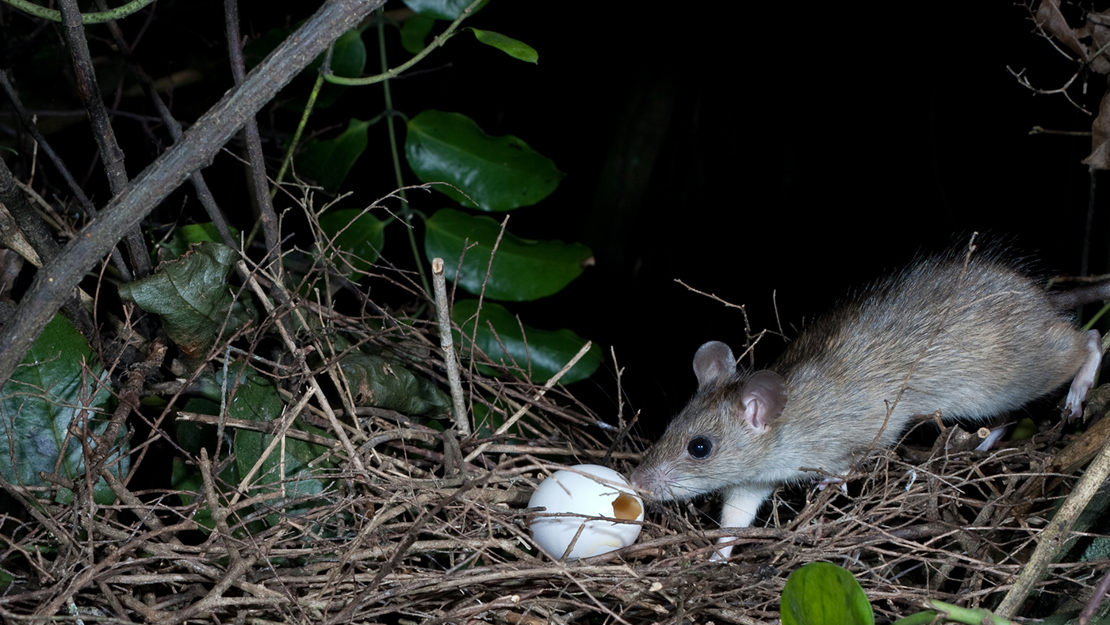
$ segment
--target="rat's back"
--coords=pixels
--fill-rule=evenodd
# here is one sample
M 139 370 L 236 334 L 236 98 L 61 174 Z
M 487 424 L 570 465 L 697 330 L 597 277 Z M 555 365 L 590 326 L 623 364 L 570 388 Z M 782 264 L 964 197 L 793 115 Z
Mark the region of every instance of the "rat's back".
M 806 329 L 771 368 L 785 377 L 791 398 L 780 424 L 790 431 L 819 431 L 828 427 L 847 427 L 862 447 L 884 447 L 896 440 L 911 417 L 941 412 L 944 417 L 987 418 L 1020 407 L 1064 385 L 1090 358 L 1090 337 L 1077 330 L 1066 312 L 1058 310 L 1040 285 L 1019 270 L 993 256 L 979 254 L 969 259 L 953 256 L 922 259 L 900 273 L 879 282 L 844 303 Z

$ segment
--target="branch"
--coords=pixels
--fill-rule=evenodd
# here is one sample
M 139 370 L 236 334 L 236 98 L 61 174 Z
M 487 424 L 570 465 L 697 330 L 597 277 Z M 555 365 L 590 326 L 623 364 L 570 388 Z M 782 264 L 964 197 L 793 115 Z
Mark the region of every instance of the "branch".
M 157 91 L 152 80 L 135 60 L 130 46 L 124 38 L 116 21 L 109 21 L 107 25 L 117 47 L 123 56 L 129 68 L 136 77 L 140 86 L 157 110 L 174 143 L 179 142 L 183 133 L 180 123 L 175 119 Z M 225 245 L 232 248 L 238 248 L 239 243 L 232 237 L 225 218 L 220 210 L 212 193 L 208 187 L 202 174 L 198 171 L 189 178 L 199 201 L 208 215 Z M 108 10 L 103 0 L 97 0 L 97 5 L 103 12 Z M 68 177 L 68 172 L 63 169 L 62 173 Z M 0 80 L 5 77 L 0 72 Z M 46 145 L 41 140 L 39 145 Z
M 81 20 L 84 24 L 96 24 L 126 17 L 150 4 L 155 0 L 135 0 L 118 8 L 96 13 L 80 14 Z M 6 3 L 31 15 L 56 22 L 62 22 L 61 13 L 57 10 L 43 8 L 26 0 L 2 0 Z
M 100 91 L 76 0 L 60 0 L 63 22 L 62 34 L 71 53 L 79 93 L 88 115 L 113 195 L 119 195 L 129 185 L 124 164 L 124 154 L 116 139 L 109 115 Z M 150 260 L 143 236 L 136 223 L 125 236 L 132 265 L 136 277 L 146 277 L 150 272 Z M 124 274 L 128 282 L 130 277 Z
M 165 152 L 141 173 L 123 193 L 115 197 L 96 219 L 86 226 L 61 254 L 41 270 L 0 335 L 0 386 L 7 381 L 45 325 L 89 269 L 111 250 L 125 231 L 133 227 L 194 172 L 207 165 L 222 146 L 285 85 L 333 41 L 381 4 L 385 0 L 330 0 L 249 74 L 244 82 L 232 89 L 185 134 L 181 141 Z

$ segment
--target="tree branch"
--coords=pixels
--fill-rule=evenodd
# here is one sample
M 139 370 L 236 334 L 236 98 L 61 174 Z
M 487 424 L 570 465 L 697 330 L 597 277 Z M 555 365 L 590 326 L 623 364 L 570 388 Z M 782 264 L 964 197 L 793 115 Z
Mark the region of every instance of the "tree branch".
M 41 330 L 88 270 L 117 243 L 123 232 L 133 227 L 191 174 L 206 165 L 227 140 L 267 103 L 274 95 L 333 41 L 382 4 L 385 0 L 330 0 L 256 67 L 238 87 L 232 89 L 185 133 L 181 141 L 165 152 L 141 173 L 124 192 L 113 199 L 96 220 L 87 225 L 62 253 L 40 271 L 17 308 L 14 316 L 0 331 L 0 386 L 7 381 Z
M 62 33 L 72 57 L 79 93 L 87 112 L 105 167 L 111 192 L 118 197 L 128 185 L 128 179 L 124 163 L 124 154 L 117 141 L 97 81 L 86 39 L 80 11 L 75 0 L 59 0 L 63 24 Z M 137 225 L 129 229 L 125 237 L 132 267 L 136 277 L 144 277 L 150 273 L 150 263 L 148 251 L 142 234 Z

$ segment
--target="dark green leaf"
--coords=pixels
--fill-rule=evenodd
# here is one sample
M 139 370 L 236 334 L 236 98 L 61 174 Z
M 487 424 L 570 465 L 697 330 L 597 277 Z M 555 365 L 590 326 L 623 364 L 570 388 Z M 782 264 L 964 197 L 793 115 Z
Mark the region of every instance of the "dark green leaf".
M 850 572 L 834 564 L 822 562 L 812 562 L 794 571 L 788 578 L 783 591 L 780 611 L 783 625 L 874 625 L 873 611 L 863 590 Z
M 521 378 L 528 374 L 534 383 L 544 383 L 566 365 L 587 341 L 569 330 L 545 331 L 522 325 L 526 336 L 521 333 L 522 324 L 502 306 L 486 301 L 482 306 L 475 343 L 491 360 L 509 367 Z M 463 300 L 455 303 L 452 313 L 453 322 L 462 328 L 463 338 L 455 332 L 455 340 L 460 346 L 469 347 L 474 330 L 474 316 L 477 310 L 477 300 Z M 559 382 L 567 384 L 590 377 L 600 364 L 602 357 L 600 348 L 595 344 Z M 478 367 L 485 372 L 493 373 L 488 367 Z M 495 331 L 488 329 L 491 323 Z
M 404 21 L 401 32 L 402 42 L 404 49 L 414 55 L 422 51 L 425 46 L 425 42 L 434 27 L 435 19 L 429 16 L 417 14 Z
M 397 363 L 388 361 L 379 356 L 358 352 L 350 352 L 340 359 L 340 367 L 353 395 L 356 406 L 373 406 L 395 410 L 405 414 L 423 416 L 444 416 L 449 412 L 450 399 L 429 381 L 412 373 Z
M 433 187 L 466 206 L 489 211 L 505 211 L 537 203 L 555 190 L 563 175 L 555 166 L 554 162 L 531 149 L 525 142 L 513 136 L 492 137 L 481 130 L 475 122 L 462 114 L 428 110 L 409 120 L 405 147 L 407 162 L 422 182 L 445 182 L 453 186 L 437 185 Z
M 532 63 L 538 63 L 538 52 L 530 46 L 520 41 L 495 32 L 476 29 L 471 29 L 479 41 L 487 45 L 494 47 L 519 60 Z
M 248 486 L 252 496 L 266 494 L 276 498 L 289 499 L 322 493 L 329 481 L 318 477 L 319 470 L 331 467 L 331 462 L 313 462 L 328 451 L 327 447 L 287 436 L 285 441 L 274 448 L 262 461 L 260 469 L 254 474 Z M 229 404 L 228 411 L 230 417 L 260 422 L 275 423 L 283 413 L 283 403 L 272 383 L 248 368 L 245 381 L 239 385 Z M 251 430 L 237 429 L 233 440 L 239 479 L 245 479 L 263 455 L 273 439 L 273 435 Z M 291 429 L 307 431 L 311 428 L 295 421 Z M 320 433 L 314 427 L 312 433 Z M 277 505 L 270 499 L 270 505 Z
M 39 472 L 56 473 L 67 479 L 78 481 L 84 472 L 82 444 L 72 433 L 86 431 L 98 435 L 104 434 L 108 421 L 101 413 L 110 397 L 106 379 L 85 339 L 64 316 L 57 313 L 34 342 L 20 366 L 0 391 L 0 442 L 3 446 L 0 474 L 11 483 L 29 486 L 48 486 L 39 476 Z M 115 496 L 101 477 L 94 488 L 94 499 L 101 503 L 111 503 Z M 127 474 L 128 458 L 114 451 L 107 464 L 116 475 Z M 68 504 L 73 498 L 73 492 L 60 488 L 57 500 Z
M 384 228 L 387 223 L 361 209 L 344 209 L 327 212 L 320 217 L 320 225 L 326 237 L 334 239 L 334 245 L 338 250 L 327 250 L 342 273 L 349 278 L 356 272 L 363 273 L 369 271 L 378 257 L 384 245 Z
M 404 0 L 404 4 L 419 14 L 442 20 L 452 21 L 458 18 L 466 7 L 469 6 L 472 0 Z M 475 13 L 487 3 L 484 2 L 476 7 L 473 13 Z
M 223 243 L 214 224 L 210 222 L 196 224 L 190 224 L 176 228 L 169 241 L 160 246 L 163 250 L 168 251 L 168 255 L 161 260 L 168 260 L 184 254 L 192 244 L 207 241 Z M 229 230 L 233 237 L 237 236 L 238 230 L 229 226 Z
M 471 293 L 478 294 L 485 282 L 485 295 L 493 299 L 513 301 L 530 301 L 558 292 L 582 273 L 584 267 L 593 263 L 591 249 L 579 243 L 568 244 L 558 241 L 539 241 L 523 239 L 506 232 L 498 245 L 491 268 L 489 261 L 502 226 L 490 217 L 474 216 L 452 209 L 440 209 L 426 223 L 425 252 L 429 261 L 437 256 L 444 259 L 446 276 Z M 458 266 L 460 257 L 464 260 L 460 272 Z
M 347 128 L 340 136 L 330 140 L 312 140 L 307 142 L 303 152 L 296 157 L 297 172 L 299 176 L 315 182 L 330 192 L 335 192 L 343 182 L 352 167 L 365 150 L 368 142 L 367 131 L 371 122 L 351 118 Z
M 220 243 L 202 242 L 177 259 L 162 263 L 153 275 L 121 286 L 119 290 L 121 298 L 135 303 L 145 311 L 161 315 L 167 333 L 192 363 L 202 362 L 220 336 L 228 336 L 249 319 L 248 308 L 233 309 L 235 298 L 226 278 L 231 268 L 238 258 L 238 253 Z

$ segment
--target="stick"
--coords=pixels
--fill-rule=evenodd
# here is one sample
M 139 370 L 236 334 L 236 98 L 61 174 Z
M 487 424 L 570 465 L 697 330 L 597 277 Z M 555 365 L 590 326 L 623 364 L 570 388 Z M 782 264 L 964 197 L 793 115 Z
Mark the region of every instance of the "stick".
M 453 348 L 453 341 L 449 309 L 446 294 L 443 259 L 438 257 L 432 260 L 433 281 L 440 337 L 440 345 L 444 353 L 444 357 L 454 409 L 454 421 L 459 432 L 463 437 L 471 435 L 471 430 L 467 416 L 456 354 Z

